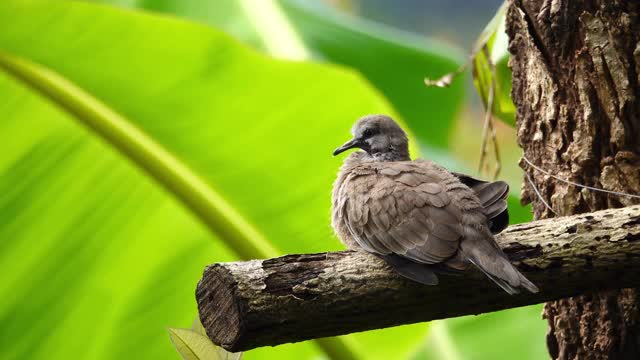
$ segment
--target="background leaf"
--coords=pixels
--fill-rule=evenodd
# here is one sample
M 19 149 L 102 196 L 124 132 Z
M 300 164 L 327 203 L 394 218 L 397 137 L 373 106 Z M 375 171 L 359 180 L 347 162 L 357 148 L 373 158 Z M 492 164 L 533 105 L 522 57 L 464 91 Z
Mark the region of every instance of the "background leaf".
M 477 133 L 465 127 L 470 136 L 446 147 L 463 95 L 461 80 L 450 90 L 422 88 L 423 76 L 436 77 L 457 67 L 461 53 L 428 40 L 293 1 L 279 3 L 295 34 L 317 62 L 338 63 L 340 67 L 273 61 L 253 53 L 215 29 L 222 28 L 249 45 L 273 54 L 264 43 L 265 32 L 259 32 L 238 1 L 156 0 L 112 0 L 108 2 L 170 13 L 208 23 L 214 30 L 177 20 L 83 3 L 10 0 L 0 3 L 0 49 L 31 59 L 57 71 L 132 120 L 200 175 L 283 252 L 307 252 L 341 248 L 328 225 L 329 188 L 341 159 L 331 159 L 330 152 L 347 138 L 353 120 L 364 113 L 385 112 L 406 120 L 418 133 L 422 154 L 456 170 L 470 172 L 450 155 Z M 6 74 L 0 71 L 0 132 L 3 136 L 0 162 L 0 265 L 6 273 L 0 285 L 1 358 L 176 358 L 163 330 L 169 325 L 187 325 L 196 313 L 192 292 L 206 263 L 237 259 L 237 255 L 203 227 L 179 202 L 114 149 L 77 124 L 75 119 Z M 474 336 L 463 327 L 445 325 L 453 346 L 500 358 L 495 345 L 508 337 L 511 345 L 544 354 L 544 329 L 538 312 L 510 311 L 503 317 L 468 317 L 469 325 L 476 321 L 485 336 Z M 425 333 L 428 324 L 420 324 L 349 335 L 344 339 L 363 358 L 407 358 L 425 338 L 430 349 L 434 339 Z M 246 358 L 309 359 L 323 356 L 310 342 L 249 351 Z M 511 221 L 516 223 L 530 219 L 530 211 L 510 198 Z
M 284 253 L 322 251 L 341 248 L 328 225 L 329 190 L 341 159 L 331 158 L 331 151 L 349 136 L 348 131 L 354 120 L 364 113 L 394 113 L 387 102 L 357 76 L 342 69 L 321 65 L 273 61 L 246 49 L 219 32 L 182 21 L 76 2 L 8 2 L 0 3 L 0 50 L 40 63 L 62 75 L 126 117 L 202 177 Z M 3 300 L 0 313 L 6 326 L 1 330 L 2 358 L 106 358 L 167 358 L 173 351 L 163 332 L 167 325 L 187 324 L 196 312 L 192 291 L 206 263 L 233 259 L 233 254 L 214 238 L 174 199 L 118 153 L 61 110 L 6 74 L 0 73 L 2 132 L 6 137 L 0 164 L 2 179 L 0 186 L 3 240 L 0 262 L 7 274 L 0 288 Z M 310 358 L 318 350 L 306 343 L 248 352 L 247 357 Z M 330 100 L 332 106 L 317 106 L 317 98 Z M 83 343 L 69 342 L 68 338 L 83 338 Z M 421 334 L 410 327 L 403 334 Z M 412 328 L 425 329 L 425 323 Z
M 494 17 L 480 35 L 475 48 L 479 50 L 473 61 L 474 71 L 474 84 L 482 100 L 486 104 L 492 77 L 489 62 L 486 53 L 479 49 L 486 43 L 491 62 L 495 65 L 495 87 L 493 111 L 494 115 L 511 126 L 515 126 L 515 106 L 511 98 L 511 71 L 508 65 L 509 54 L 508 49 L 508 37 L 505 30 L 507 2 L 504 2 Z
M 317 61 L 328 62 L 347 66 L 361 73 L 389 100 L 395 109 L 405 120 L 422 145 L 441 148 L 446 148 L 453 123 L 464 98 L 463 82 L 457 82 L 447 89 L 429 89 L 424 87 L 422 80 L 425 76 L 436 77 L 456 69 L 462 58 L 462 52 L 450 46 L 381 25 L 338 13 L 323 5 L 306 1 L 285 0 L 278 2 L 284 14 L 306 46 Z M 221 0 L 213 2 L 205 0 L 147 0 L 138 2 L 134 6 L 150 10 L 169 13 L 199 21 L 224 30 L 251 45 L 273 55 L 266 43 L 265 37 L 268 31 L 251 20 L 257 17 L 262 18 L 270 15 L 261 13 L 251 16 L 248 12 L 261 10 L 254 6 L 242 6 L 243 0 Z M 322 104 L 329 99 L 317 99 Z
M 450 45 L 446 46 L 429 39 L 338 13 L 309 2 L 289 0 L 283 2 L 286 12 L 308 46 L 332 62 L 348 66 L 358 70 L 385 95 L 407 122 L 413 132 L 422 144 L 442 148 L 447 147 L 452 126 L 464 96 L 463 82 L 459 82 L 446 89 L 425 88 L 422 80 L 425 76 L 436 77 L 456 69 L 462 61 L 461 53 Z
M 532 334 L 544 334 L 546 330 L 546 321 L 529 321 L 533 318 L 541 319 L 542 305 L 536 305 L 473 316 L 468 316 L 438 321 L 433 325 L 433 329 L 423 348 L 412 357 L 413 360 L 465 360 L 498 359 L 513 359 L 532 360 L 547 359 L 549 356 L 544 345 L 544 338 L 531 337 Z M 435 341 L 438 336 L 445 337 L 445 341 L 439 340 Z M 444 343 L 445 349 L 441 348 Z

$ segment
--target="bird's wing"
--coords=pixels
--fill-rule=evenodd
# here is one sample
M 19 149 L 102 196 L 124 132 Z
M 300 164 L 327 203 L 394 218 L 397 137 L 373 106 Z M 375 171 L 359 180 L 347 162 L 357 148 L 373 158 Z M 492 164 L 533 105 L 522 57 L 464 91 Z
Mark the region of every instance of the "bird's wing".
M 433 264 L 442 262 L 455 254 L 458 249 L 463 232 L 460 220 L 462 215 L 460 209 L 454 204 L 441 183 L 440 174 L 436 172 L 431 173 L 415 164 L 400 162 L 387 164 L 376 172 L 354 177 L 344 184 L 346 202 L 343 209 L 343 215 L 348 228 L 354 239 L 361 247 L 370 252 L 382 255 L 396 254 L 421 264 Z
M 489 222 L 489 228 L 493 234 L 497 234 L 506 228 L 509 223 L 509 217 L 506 198 L 507 199 L 509 191 L 509 187 L 507 183 L 503 181 L 488 182 L 460 173 L 452 172 L 461 182 L 473 190 L 485 210 L 485 213 Z

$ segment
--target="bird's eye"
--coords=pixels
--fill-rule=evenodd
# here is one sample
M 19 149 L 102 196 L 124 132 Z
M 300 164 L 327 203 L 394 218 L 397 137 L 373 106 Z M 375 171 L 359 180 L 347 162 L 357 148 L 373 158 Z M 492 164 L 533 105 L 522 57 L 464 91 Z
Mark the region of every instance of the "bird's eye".
M 368 128 L 364 130 L 362 134 L 363 138 L 368 138 L 372 136 L 376 135 L 377 131 L 377 129 L 372 128 Z

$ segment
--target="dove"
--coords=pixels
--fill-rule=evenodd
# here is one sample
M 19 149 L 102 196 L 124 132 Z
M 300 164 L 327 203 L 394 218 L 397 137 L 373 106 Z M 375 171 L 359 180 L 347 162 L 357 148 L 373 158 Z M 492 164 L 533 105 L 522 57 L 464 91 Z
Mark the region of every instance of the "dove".
M 331 217 L 332 226 L 336 234 L 349 249 L 369 252 L 382 258 L 399 274 L 411 280 L 428 285 L 438 285 L 437 273 L 458 273 L 473 265 L 510 295 L 516 294 L 523 288 L 534 293 L 539 289 L 514 267 L 494 239 L 494 235 L 506 228 L 509 220 L 506 199 L 510 187 L 503 181 L 489 182 L 453 172 L 429 160 L 411 160 L 408 147 L 408 139 L 402 128 L 388 115 L 369 115 L 359 119 L 351 130 L 353 138 L 334 151 L 334 156 L 350 149 L 359 148 L 345 159 L 333 187 Z

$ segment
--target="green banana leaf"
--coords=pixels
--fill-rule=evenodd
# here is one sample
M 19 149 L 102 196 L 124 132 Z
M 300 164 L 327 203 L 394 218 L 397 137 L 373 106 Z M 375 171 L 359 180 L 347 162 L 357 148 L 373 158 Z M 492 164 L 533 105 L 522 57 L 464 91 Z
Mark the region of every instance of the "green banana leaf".
M 260 3 L 273 3 L 277 14 L 256 14 L 262 17 L 272 16 L 277 19 L 267 22 L 288 21 L 291 26 L 276 25 L 284 34 L 277 34 L 276 39 L 271 39 L 273 31 L 261 31 L 262 24 L 256 23 L 248 13 L 261 10 L 247 5 L 256 4 L 250 0 L 145 0 L 126 2 L 112 0 L 99 0 L 104 2 L 166 13 L 195 20 L 224 30 L 251 46 L 273 55 L 271 48 L 267 43 L 287 41 L 295 43 L 302 39 L 309 52 L 319 61 L 330 61 L 349 67 L 361 73 L 386 96 L 411 128 L 420 145 L 420 155 L 457 171 L 473 174 L 474 170 L 467 168 L 454 158 L 447 147 L 450 130 L 454 123 L 456 114 L 464 99 L 464 79 L 456 79 L 449 88 L 425 88 L 422 81 L 425 76 L 435 78 L 456 69 L 462 58 L 460 51 L 428 39 L 418 37 L 377 24 L 337 13 L 323 6 L 297 0 L 265 0 Z M 499 75 L 506 69 L 508 77 L 499 77 L 502 91 L 498 90 L 500 105 L 505 101 L 510 102 L 510 73 L 506 63 L 508 59 L 504 37 L 498 36 L 502 56 L 498 68 Z M 521 207 L 518 198 L 519 190 L 514 188 L 509 199 L 511 223 L 531 221 L 531 207 Z M 504 25 L 503 9 L 487 27 L 479 41 L 495 39 L 499 24 Z M 275 54 L 285 57 L 289 54 Z
M 462 53 L 450 45 L 445 46 L 429 39 L 349 16 L 340 14 L 316 3 L 296 0 L 284 0 L 283 7 L 306 44 L 330 61 L 357 69 L 387 97 L 407 122 L 413 132 L 422 144 L 446 149 L 449 144 L 449 135 L 454 124 L 454 120 L 464 98 L 463 80 L 447 88 L 425 88 L 423 81 L 424 77 L 437 77 L 454 70 L 459 66 L 463 59 Z
M 426 145 L 423 154 L 429 146 L 445 149 L 449 143 L 449 135 L 460 107 L 464 99 L 464 81 L 458 81 L 446 89 L 424 88 L 423 77 L 438 77 L 456 69 L 463 60 L 462 52 L 449 45 L 445 46 L 435 41 L 342 14 L 316 2 L 289 0 L 262 0 L 258 2 L 248 0 L 142 0 L 127 5 L 150 10 L 169 13 L 205 23 L 224 30 L 254 47 L 276 56 L 299 58 L 300 51 L 289 53 L 278 52 L 279 44 L 285 42 L 289 45 L 301 41 L 309 54 L 319 61 L 330 62 L 348 67 L 358 71 L 372 83 L 391 103 L 394 108 L 404 119 L 422 145 Z M 264 3 L 273 3 L 273 10 L 265 11 Z M 285 27 L 281 32 L 274 32 L 273 27 Z M 289 22 L 288 27 L 281 24 L 283 19 Z M 115 0 L 101 0 L 109 3 Z
M 1 343 L 0 358 L 99 358 L 176 358 L 164 330 L 168 326 L 187 326 L 196 314 L 193 291 L 206 263 L 237 259 L 237 254 L 309 252 L 342 249 L 330 230 L 328 215 L 330 188 L 341 159 L 331 157 L 332 150 L 346 139 L 353 120 L 365 113 L 395 113 L 386 101 L 357 74 L 333 66 L 276 61 L 260 55 L 213 29 L 174 19 L 79 2 L 17 0 L 0 2 L 0 61 L 6 71 L 0 72 L 0 130 L 3 140 L 0 161 L 0 262 L 4 271 L 0 289 Z M 378 331 L 364 337 L 348 336 L 345 343 L 357 355 L 368 354 L 372 338 L 394 354 L 403 354 L 424 334 L 425 324 Z M 308 342 L 246 352 L 246 358 L 304 359 L 318 357 L 318 348 Z M 128 126 L 118 128 L 100 127 L 112 117 Z M 148 154 L 138 148 L 135 141 L 153 143 Z

